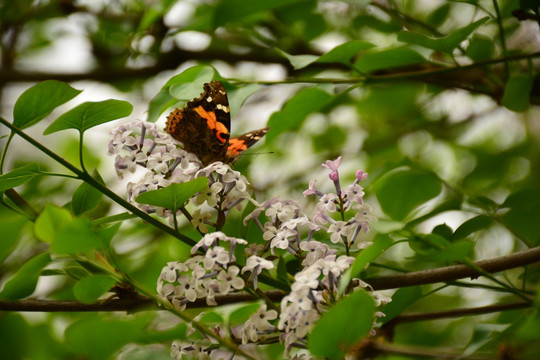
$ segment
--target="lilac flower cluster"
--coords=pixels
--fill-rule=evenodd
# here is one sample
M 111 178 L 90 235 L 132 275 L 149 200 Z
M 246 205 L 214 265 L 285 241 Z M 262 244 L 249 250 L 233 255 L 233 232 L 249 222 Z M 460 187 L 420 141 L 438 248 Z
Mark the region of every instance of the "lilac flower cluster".
M 153 124 L 141 122 L 131 122 L 115 129 L 109 145 L 109 154 L 116 155 L 115 164 L 117 175 L 122 178 L 128 173 L 143 174 L 127 185 L 128 199 L 145 211 L 166 218 L 173 224 L 176 216 L 171 210 L 136 203 L 135 199 L 141 193 L 203 177 L 209 178 L 208 186 L 190 199 L 190 203 L 179 210 L 199 232 L 205 234 L 192 250 L 192 256 L 184 262 L 169 262 L 162 270 L 157 282 L 157 293 L 179 310 L 184 310 L 187 304 L 204 298 L 209 306 L 217 306 L 216 296 L 247 290 L 252 294 L 258 294 L 260 277 L 263 271 L 275 278 L 278 258 L 286 261 L 295 260 L 299 266 L 295 275 L 284 274 L 291 288 L 291 292 L 284 296 L 279 307 L 267 301 L 242 324 L 229 329 L 218 326 L 213 331 L 223 337 L 228 336 L 247 349 L 250 344 L 279 340 L 285 345 L 288 355 L 293 347 L 305 348 L 308 335 L 320 316 L 344 296 L 338 289 L 344 273 L 355 260 L 350 255 L 354 245 L 361 250 L 370 244 L 360 234 L 368 231 L 372 222 L 376 220 L 368 204 L 364 202 L 364 190 L 360 184 L 368 175 L 361 170 L 357 170 L 354 182 L 342 189 L 338 169 L 341 163 L 341 157 L 333 161 L 327 161 L 322 166 L 328 169 L 335 191 L 324 193 L 317 189 L 315 180 L 311 181 L 303 196 L 315 195 L 318 200 L 312 215 L 307 215 L 296 201 L 275 198 L 259 203 L 251 198 L 248 180 L 228 165 L 217 162 L 204 167 L 196 156 L 181 149 L 176 141 Z M 209 232 L 209 226 L 220 229 L 230 211 L 248 198 L 256 207 L 244 220 L 245 225 L 251 221 L 261 230 L 261 242 L 252 242 L 228 236 L 219 231 Z M 172 349 L 173 357 L 211 358 L 223 355 L 223 349 L 209 339 L 174 342 Z M 373 290 L 359 279 L 353 279 L 352 284 L 370 291 L 378 306 L 391 300 Z M 238 264 L 234 249 L 243 251 L 246 257 L 245 265 Z M 308 354 L 296 354 L 292 358 L 309 358 Z
M 342 297 L 337 288 L 342 275 L 354 261 L 354 257 L 348 256 L 350 248 L 355 244 L 360 248 L 364 248 L 370 244 L 360 239 L 359 234 L 368 230 L 371 222 L 375 220 L 370 207 L 363 200 L 364 192 L 359 183 L 368 176 L 361 170 L 357 170 L 354 182 L 342 191 L 339 177 L 338 168 L 341 162 L 341 157 L 334 161 L 328 161 L 322 166 L 330 170 L 329 176 L 337 192 L 323 193 L 315 188 L 315 181 L 311 182 L 308 190 L 304 192 L 304 196 L 315 195 L 319 198 L 313 218 L 305 214 L 295 201 L 273 198 L 259 204 L 255 210 L 245 218 L 244 222 L 253 221 L 261 231 L 266 244 L 258 249 L 259 256 L 263 256 L 269 251 L 273 256 L 279 251 L 281 256 L 295 256 L 302 266 L 294 277 L 290 293 L 281 300 L 281 308 L 276 327 L 281 333 L 280 338 L 288 350 L 294 346 L 305 347 L 306 337 L 318 319 L 333 303 Z M 330 246 L 341 242 L 345 247 L 346 254 L 338 256 L 338 250 Z M 329 243 L 318 241 L 316 234 L 324 233 L 323 238 L 329 238 Z M 390 300 L 372 292 L 383 303 Z M 263 224 L 261 218 L 267 219 Z M 361 282 L 355 278 L 356 283 Z
M 191 214 L 184 208 L 182 212 L 200 232 L 206 233 L 208 229 L 207 225 L 216 225 L 210 220 L 219 216 L 225 217 L 234 207 L 240 207 L 242 201 L 250 197 L 248 180 L 237 171 L 233 170 L 229 165 L 217 162 L 204 167 L 194 154 L 189 153 L 178 147 L 179 143 L 152 123 L 134 121 L 120 126 L 112 131 L 112 138 L 108 146 L 110 155 L 116 155 L 115 166 L 117 174 L 121 179 L 128 173 L 135 174 L 137 170 L 142 170 L 142 175 L 138 180 L 129 182 L 127 186 L 128 200 L 136 205 L 147 213 L 155 213 L 160 216 L 168 219 L 170 224 L 174 224 L 173 217 L 178 215 L 170 210 L 137 203 L 135 200 L 141 193 L 162 188 L 174 183 L 183 183 L 199 177 L 207 177 L 209 181 L 208 187 L 195 196 L 191 201 L 196 208 Z
M 333 181 L 336 191 L 324 194 L 315 188 L 316 180 L 310 182 L 308 190 L 304 191 L 304 196 L 315 195 L 319 197 L 319 201 L 317 205 L 317 212 L 313 219 L 316 224 L 325 228 L 330 235 L 330 242 L 335 243 L 342 242 L 348 250 L 358 239 L 358 236 L 361 231 L 367 232 L 370 227 L 370 223 L 376 220 L 372 213 L 371 207 L 363 201 L 364 192 L 362 187 L 358 183 L 367 178 L 368 174 L 363 172 L 363 170 L 357 170 L 354 182 L 342 191 L 339 177 L 338 168 L 342 160 L 340 156 L 334 161 L 327 160 L 322 166 L 330 170 L 329 178 Z M 345 220 L 345 212 L 351 209 L 355 210 L 354 217 Z M 363 248 L 370 244 L 359 240 L 358 247 Z M 334 215 L 339 215 L 340 219 L 336 220 Z M 326 228 L 326 224 L 331 224 L 327 227 Z
M 358 235 L 369 230 L 371 222 L 375 220 L 370 207 L 363 200 L 364 192 L 359 183 L 367 177 L 366 173 L 358 169 L 354 182 L 342 191 L 338 171 L 342 158 L 328 162 L 322 165 L 330 170 L 329 176 L 337 192 L 323 193 L 315 188 L 314 180 L 303 195 L 316 195 L 318 199 L 313 217 L 306 215 L 295 201 L 275 198 L 259 203 L 250 199 L 257 206 L 244 220 L 244 225 L 251 220 L 260 229 L 264 243 L 248 244 L 245 240 L 229 237 L 220 232 L 208 234 L 193 248 L 192 257 L 183 263 L 173 261 L 164 267 L 158 282 L 158 293 L 180 309 L 184 309 L 186 304 L 205 297 L 208 305 L 215 305 L 215 294 L 225 294 L 250 288 L 257 292 L 259 276 L 263 270 L 274 271 L 276 256 L 297 260 L 301 267 L 291 280 L 291 292 L 282 299 L 279 312 L 273 309 L 267 310 L 267 305 L 263 305 L 238 329 L 234 327 L 229 335 L 245 345 L 262 341 L 270 337 L 278 337 L 285 346 L 289 355 L 293 347 L 305 348 L 310 331 L 321 315 L 346 294 L 337 291 L 343 274 L 354 261 L 354 257 L 349 256 L 349 251 L 354 244 L 363 249 L 370 244 Z M 211 346 L 203 349 L 198 343 L 177 342 L 172 352 L 180 359 L 182 353 L 195 351 L 205 356 L 211 356 L 216 348 Z M 371 290 L 368 285 L 358 279 L 352 279 L 355 289 L 364 288 L 370 291 L 378 306 L 387 303 L 390 299 Z M 222 190 L 220 183 L 214 182 L 209 188 L 207 194 L 201 194 L 194 200 L 196 204 L 216 205 L 211 201 L 205 197 Z M 235 262 L 233 251 L 237 244 L 242 245 L 247 257 L 246 265 L 242 267 Z M 345 254 L 338 254 L 337 242 L 345 246 Z M 244 180 L 238 177 L 240 182 L 246 184 Z M 330 241 L 319 241 L 321 237 Z
M 238 245 L 247 245 L 245 240 L 226 236 L 223 232 L 215 232 L 206 235 L 193 247 L 192 252 L 193 256 L 184 262 L 170 262 L 163 268 L 157 283 L 157 292 L 164 300 L 169 301 L 179 310 L 184 310 L 188 302 L 194 302 L 199 298 L 205 298 L 208 305 L 216 306 L 215 294 L 225 295 L 236 290 L 244 289 L 245 282 L 239 274 L 241 269 L 233 264 L 236 260 L 234 256 L 234 248 Z M 200 249 L 204 251 L 204 255 L 196 255 Z M 242 271 L 251 270 L 247 265 Z

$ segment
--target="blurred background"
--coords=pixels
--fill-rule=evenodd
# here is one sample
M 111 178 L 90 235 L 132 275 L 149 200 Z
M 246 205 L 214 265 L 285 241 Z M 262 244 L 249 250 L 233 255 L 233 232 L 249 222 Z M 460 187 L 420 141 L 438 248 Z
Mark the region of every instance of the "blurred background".
M 499 256 L 539 244 L 540 199 L 539 96 L 536 76 L 540 36 L 537 14 L 517 1 L 295 1 L 95 0 L 0 0 L 0 115 L 11 122 L 15 101 L 26 89 L 40 81 L 56 78 L 84 92 L 26 132 L 77 165 L 78 134 L 71 130 L 44 136 L 42 131 L 61 114 L 84 101 L 98 101 L 111 98 L 125 100 L 134 105 L 132 116 L 93 128 L 85 134 L 85 156 L 88 169 L 97 168 L 110 188 L 124 196 L 127 180 L 116 179 L 113 159 L 105 153 L 112 129 L 126 121 L 148 119 L 152 101 L 170 78 L 195 65 L 210 65 L 233 85 L 260 84 L 232 118 L 232 135 L 269 125 L 272 131 L 234 165 L 251 181 L 257 198 L 262 201 L 273 196 L 294 199 L 308 208 L 313 203 L 301 195 L 314 177 L 323 192 L 333 190 L 320 164 L 329 159 L 344 158 L 340 170 L 344 182 L 353 182 L 356 169 L 363 169 L 370 174 L 365 184 L 366 199 L 379 218 L 368 238 L 387 233 L 400 239 L 430 234 L 451 234 L 468 220 L 481 216 L 482 224 L 466 235 L 473 259 Z M 123 236 L 114 242 L 126 265 L 139 280 L 151 287 L 165 262 L 187 255 L 188 247 L 138 224 L 123 225 Z M 467 344 L 479 322 L 505 321 L 498 314 L 479 317 L 406 324 L 396 331 L 396 341 L 436 345 Z M 416 204 L 405 214 L 392 213 L 382 191 L 394 191 L 383 179 L 405 167 L 434 175 L 442 190 Z M 415 304 L 415 310 L 464 305 L 477 306 L 504 300 L 507 293 L 485 291 L 482 286 L 452 286 Z M 372 276 L 400 271 L 411 271 L 447 265 L 407 242 L 391 249 L 367 275 Z M 60 178 L 40 177 L 25 185 L 20 194 L 38 209 L 50 201 L 60 206 L 70 201 L 71 192 L 80 184 Z M 4 172 L 30 162 L 39 162 L 44 170 L 63 170 L 16 136 L 7 153 Z M 33 251 L 36 240 L 27 235 L 0 268 L 0 273 L 11 274 Z M 54 342 L 63 336 L 61 329 L 72 321 L 67 315 L 40 314 L 33 320 L 37 325 L 46 322 Z M 38 296 L 60 299 L 70 297 L 71 281 L 63 278 L 38 288 Z M 122 210 L 103 200 L 90 216 L 111 214 Z M 525 282 L 522 269 L 507 274 L 509 282 Z M 319 57 L 342 44 L 349 44 L 328 60 Z M 171 106 L 153 119 L 163 128 Z M 527 281 L 536 282 L 538 276 L 531 269 Z M 5 221 L 15 221 L 4 208 Z M 7 135 L 7 129 L 0 127 L 0 135 Z M 511 57 L 509 61 L 497 61 L 504 56 Z M 413 181 L 410 190 L 419 192 Z

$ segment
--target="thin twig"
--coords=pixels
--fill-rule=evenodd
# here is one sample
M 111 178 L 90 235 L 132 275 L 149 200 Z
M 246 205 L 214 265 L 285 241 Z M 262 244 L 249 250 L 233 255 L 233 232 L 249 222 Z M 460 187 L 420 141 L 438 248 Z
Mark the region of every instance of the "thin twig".
M 480 276 L 478 272 L 466 265 L 454 265 L 445 267 L 381 277 L 364 279 L 364 281 L 371 285 L 375 290 L 392 289 L 441 282 L 452 281 L 465 278 L 476 278 Z M 474 263 L 480 268 L 489 273 L 494 273 L 531 264 L 540 261 L 540 247 L 538 247 L 495 258 L 477 261 Z
M 470 308 L 448 310 L 444 311 L 429 312 L 423 313 L 408 313 L 400 315 L 390 321 L 393 325 L 402 323 L 432 320 L 447 318 L 453 318 L 465 316 L 471 316 L 487 314 L 520 309 L 530 308 L 531 304 L 524 302 L 514 302 L 514 303 L 490 305 L 486 306 Z

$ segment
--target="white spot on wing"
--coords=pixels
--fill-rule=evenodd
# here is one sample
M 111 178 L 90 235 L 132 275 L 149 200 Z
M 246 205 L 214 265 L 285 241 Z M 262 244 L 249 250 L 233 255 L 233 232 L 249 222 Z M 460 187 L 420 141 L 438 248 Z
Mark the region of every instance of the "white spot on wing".
M 217 104 L 217 109 L 221 110 L 226 113 L 229 113 L 230 110 L 229 107 L 221 104 Z

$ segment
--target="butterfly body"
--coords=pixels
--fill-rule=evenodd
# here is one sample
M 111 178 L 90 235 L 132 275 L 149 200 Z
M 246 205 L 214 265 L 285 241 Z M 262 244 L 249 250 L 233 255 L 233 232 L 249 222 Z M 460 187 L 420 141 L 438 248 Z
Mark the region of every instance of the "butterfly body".
M 220 81 L 213 81 L 204 85 L 204 90 L 199 97 L 188 102 L 184 108 L 175 109 L 167 118 L 165 131 L 183 144 L 185 150 L 196 155 L 205 166 L 216 161 L 221 161 L 225 163 L 230 163 L 237 159 L 240 154 L 259 140 L 269 131 L 268 127 L 246 133 L 237 137 L 230 138 L 230 111 L 226 90 Z

